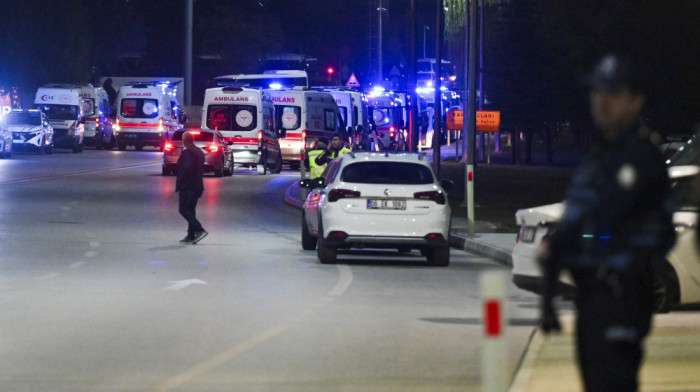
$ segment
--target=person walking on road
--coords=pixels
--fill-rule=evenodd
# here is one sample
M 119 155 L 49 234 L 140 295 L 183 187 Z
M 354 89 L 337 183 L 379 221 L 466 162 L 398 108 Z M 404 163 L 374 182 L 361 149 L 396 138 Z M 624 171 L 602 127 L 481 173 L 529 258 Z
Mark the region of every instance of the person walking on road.
M 603 58 L 588 78 L 592 119 L 602 136 L 575 173 L 567 191 L 564 213 L 549 240 L 539 251 L 538 257 L 545 271 L 545 290 L 542 306 L 542 328 L 544 332 L 560 329 L 552 300 L 560 269 L 568 269 L 578 289 L 575 299 L 576 311 L 577 358 L 586 392 L 638 392 L 638 374 L 643 358 L 643 341 L 650 331 L 653 313 L 663 299 L 654 296 L 657 280 L 664 269 L 665 255 L 675 243 L 669 179 L 662 155 L 657 145 L 662 138 L 639 123 L 646 98 L 638 63 L 634 64 L 627 58 L 617 55 L 608 55 Z
M 176 170 L 177 177 L 176 184 L 176 190 L 179 194 L 179 212 L 185 219 L 188 223 L 187 235 L 179 242 L 185 244 L 195 244 L 204 238 L 208 233 L 202 226 L 196 217 L 196 208 L 198 200 L 203 193 L 204 189 L 203 183 L 204 163 L 205 158 L 203 152 L 194 143 L 194 136 L 189 132 L 185 132 L 182 136 L 183 143 L 185 147 L 182 152 L 178 160 Z
M 319 156 L 314 161 L 316 165 L 326 165 L 330 161 L 352 151 L 344 145 L 343 138 L 341 134 L 335 133 L 331 139 L 330 143 L 325 151 Z

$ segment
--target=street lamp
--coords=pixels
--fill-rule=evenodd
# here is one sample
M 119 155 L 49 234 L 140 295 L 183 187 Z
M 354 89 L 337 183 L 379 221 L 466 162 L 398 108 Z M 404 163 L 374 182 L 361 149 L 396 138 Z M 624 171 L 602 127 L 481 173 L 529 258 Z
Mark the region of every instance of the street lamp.
M 426 53 L 426 34 L 429 29 L 429 26 L 425 25 L 424 26 L 424 31 L 423 54 L 423 58 L 427 58 Z
M 334 70 L 332 67 L 329 67 L 327 68 L 328 80 L 330 83 L 332 75 L 333 74 Z

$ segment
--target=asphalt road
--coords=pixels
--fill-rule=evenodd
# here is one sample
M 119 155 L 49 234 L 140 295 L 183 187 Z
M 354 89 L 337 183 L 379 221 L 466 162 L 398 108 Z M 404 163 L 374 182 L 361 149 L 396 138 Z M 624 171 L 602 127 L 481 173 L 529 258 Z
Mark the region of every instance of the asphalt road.
M 86 149 L 81 155 L 58 151 L 49 157 L 17 153 L 11 160 L 0 160 L 0 390 L 18 392 L 177 391 L 480 391 L 480 352 L 483 342 L 479 272 L 504 268 L 486 259 L 453 249 L 451 266 L 444 268 L 427 267 L 417 251 L 403 256 L 384 251 L 342 253 L 338 265 L 320 265 L 314 253 L 300 249 L 300 211 L 283 203 L 284 189 L 298 178 L 298 171 L 260 177 L 252 171 L 240 170 L 232 177 L 204 179 L 206 190 L 198 208 L 199 217 L 210 234 L 198 245 L 179 245 L 187 226 L 178 213 L 173 177 L 161 177 L 158 151 L 99 151 Z M 508 374 L 514 371 L 536 322 L 537 298 L 509 284 L 507 312 L 511 322 L 506 335 L 509 357 L 502 363 Z

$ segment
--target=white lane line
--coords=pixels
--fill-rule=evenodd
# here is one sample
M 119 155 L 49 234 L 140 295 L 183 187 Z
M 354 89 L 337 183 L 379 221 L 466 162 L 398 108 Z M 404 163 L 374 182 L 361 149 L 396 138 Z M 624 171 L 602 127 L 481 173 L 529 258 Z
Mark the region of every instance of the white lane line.
M 96 241 L 90 241 L 89 246 L 92 248 L 97 248 L 101 246 L 101 243 Z
M 94 251 L 86 251 L 84 255 L 84 258 L 92 258 L 96 257 L 99 253 L 100 252 Z
M 4 185 L 9 184 L 13 184 L 37 181 L 42 181 L 70 177 L 78 176 L 122 170 L 156 165 L 160 165 L 162 162 L 154 162 L 152 163 L 137 164 L 114 168 L 100 169 L 76 172 L 72 173 L 54 175 L 46 176 L 35 177 L 23 179 L 19 179 L 6 181 L 0 181 L 0 184 Z
M 68 265 L 67 268 L 74 269 L 80 268 L 86 264 L 87 263 L 83 261 L 79 261 Z
M 58 273 L 49 273 L 35 277 L 36 280 L 46 280 L 54 278 L 60 276 L 60 274 Z
M 210 359 L 200 363 L 189 369 L 161 383 L 151 390 L 155 392 L 168 391 L 172 389 L 177 388 L 201 376 L 207 372 L 237 357 L 259 345 L 283 333 L 289 327 L 285 324 L 281 324 L 270 328 L 265 331 Z
M 339 271 L 340 276 L 338 281 L 334 288 L 327 294 L 332 297 L 337 297 L 342 295 L 349 287 L 353 281 L 353 275 L 351 270 L 349 266 L 345 265 L 335 265 Z

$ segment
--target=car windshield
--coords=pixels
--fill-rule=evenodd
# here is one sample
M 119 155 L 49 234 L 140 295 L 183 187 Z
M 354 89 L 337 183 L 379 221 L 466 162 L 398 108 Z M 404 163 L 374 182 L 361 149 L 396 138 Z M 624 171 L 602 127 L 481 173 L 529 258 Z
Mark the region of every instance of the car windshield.
M 49 105 L 39 105 L 35 108 L 39 109 L 46 114 L 47 118 L 54 120 L 78 120 L 79 108 L 77 105 L 65 105 L 51 104 Z
M 212 142 L 214 139 L 214 133 L 208 132 L 189 132 L 192 134 L 195 141 L 208 142 Z M 178 131 L 173 134 L 172 139 L 174 141 L 182 141 L 182 136 L 185 131 Z
M 6 125 L 41 125 L 41 117 L 39 113 L 9 113 L 6 117 Z
M 341 181 L 352 183 L 375 184 L 398 184 L 413 185 L 430 184 L 434 183 L 434 177 L 430 168 L 420 164 L 405 162 L 393 162 L 371 161 L 369 162 L 360 162 L 347 165 L 343 170 L 341 176 Z

